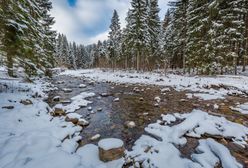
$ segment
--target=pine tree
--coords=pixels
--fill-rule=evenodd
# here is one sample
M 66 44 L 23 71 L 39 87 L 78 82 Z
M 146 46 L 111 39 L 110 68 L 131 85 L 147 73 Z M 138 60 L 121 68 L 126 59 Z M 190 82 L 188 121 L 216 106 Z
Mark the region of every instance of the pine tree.
M 208 31 L 207 27 L 208 23 L 208 16 L 209 16 L 208 12 L 201 12 L 204 11 L 208 11 L 208 1 L 206 0 L 196 1 L 198 0 L 189 0 L 189 3 L 187 13 L 187 33 L 186 58 L 186 63 L 188 67 L 189 73 L 191 69 L 195 70 L 196 67 L 199 72 L 204 73 L 207 66 L 205 62 L 208 62 L 208 56 L 205 51 L 205 47 L 206 47 L 208 42 L 206 38 L 207 37 L 206 35 Z
M 42 44 L 44 52 L 45 58 L 46 58 L 44 63 L 48 69 L 49 68 L 54 67 L 55 63 L 54 57 L 55 51 L 55 46 L 56 32 L 52 30 L 51 31 L 51 27 L 55 22 L 53 17 L 51 17 L 49 13 L 52 8 L 52 3 L 48 0 L 40 0 L 39 2 L 39 6 L 41 7 L 42 25 L 43 29 L 42 36 L 43 37 Z
M 1 24 L 0 28 L 3 33 L 1 37 L 1 50 L 6 58 L 6 63 L 8 68 L 8 72 L 10 76 L 14 76 L 14 64 L 23 67 L 27 75 L 35 75 L 39 73 L 44 73 L 49 66 L 48 63 L 52 57 L 47 57 L 45 53 L 48 48 L 42 43 L 44 38 L 50 30 L 49 24 L 50 26 L 54 22 L 45 22 L 46 18 L 48 18 L 47 12 L 49 11 L 50 7 L 46 6 L 42 6 L 41 1 L 35 0 L 31 0 L 27 1 L 23 0 L 16 1 L 10 0 L 2 0 L 0 4 L 1 6 L 0 8 Z M 53 45 L 51 41 L 46 41 L 47 46 L 51 44 Z
M 187 18 L 188 0 L 176 0 L 178 1 L 173 1 L 169 2 L 170 8 L 171 6 L 172 17 L 170 31 L 171 35 L 168 35 L 173 39 L 170 49 L 172 49 L 173 50 L 169 52 L 172 53 L 172 63 L 177 67 L 183 68 L 185 70 L 186 55 L 185 57 L 186 50 L 186 40 L 187 36 L 186 33 L 188 28 L 187 27 Z
M 147 5 L 148 3 L 148 19 L 149 41 L 149 48 L 150 52 L 147 62 L 148 60 L 148 66 L 151 62 L 151 64 L 156 64 L 154 63 L 158 62 L 160 54 L 159 45 L 159 38 L 161 30 L 161 26 L 160 22 L 159 13 L 160 10 L 158 6 L 158 0 L 148 0 Z
M 129 23 L 128 23 L 130 28 L 128 33 L 129 33 L 128 37 L 129 45 L 133 47 L 132 48 L 136 56 L 136 69 L 139 71 L 141 68 L 141 64 L 144 64 L 145 59 L 144 56 L 148 51 L 147 47 L 149 43 L 149 30 L 147 21 L 148 15 L 148 9 L 146 0 L 132 0 L 131 3 L 132 9 L 131 7 L 130 11 L 128 18 Z
M 121 30 L 119 18 L 118 14 L 116 10 L 114 10 L 113 16 L 111 22 L 109 36 L 109 43 L 108 48 L 109 52 L 109 56 L 111 60 L 112 64 L 112 68 L 114 69 L 116 65 L 116 61 L 119 59 L 120 55 L 120 50 L 121 34 Z
M 172 39 L 170 35 L 171 35 L 171 30 L 172 32 L 170 21 L 171 23 L 171 14 L 169 8 L 166 13 L 163 21 L 161 27 L 162 25 L 161 30 L 159 38 L 159 45 L 160 49 L 161 59 L 164 65 L 164 70 L 165 70 L 169 67 L 171 58 L 171 54 L 167 52 L 172 50 L 171 48 L 170 50 L 170 45 L 172 45 Z

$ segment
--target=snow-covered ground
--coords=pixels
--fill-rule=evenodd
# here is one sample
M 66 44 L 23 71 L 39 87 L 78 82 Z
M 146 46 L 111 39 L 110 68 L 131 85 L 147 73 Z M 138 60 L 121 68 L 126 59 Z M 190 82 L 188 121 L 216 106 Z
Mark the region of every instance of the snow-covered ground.
M 148 134 L 153 136 L 143 135 L 136 141 L 132 151 L 128 153 L 129 157 L 133 159 L 136 163 L 135 166 L 140 165 L 148 168 L 152 167 L 161 168 L 165 166 L 173 168 L 214 168 L 220 161 L 223 168 L 238 168 L 242 167 L 230 153 L 228 149 L 223 145 L 212 139 L 201 139 L 195 153 L 191 155 L 191 159 L 182 158 L 180 152 L 176 146 L 182 146 L 186 144 L 188 139 L 184 136 L 201 138 L 201 136 L 205 134 L 214 135 L 219 135 L 225 138 L 228 138 L 241 145 L 247 145 L 248 135 L 248 128 L 238 124 L 229 121 L 224 118 L 210 115 L 202 111 L 195 110 L 190 113 L 180 114 L 176 113 L 163 116 L 157 123 L 151 124 L 145 129 Z M 173 123 L 179 119 L 184 121 L 173 126 L 169 126 L 168 124 Z
M 244 76 L 230 76 L 232 75 L 210 77 L 194 76 L 195 77 L 175 75 L 170 74 L 166 75 L 159 73 L 151 73 L 147 72 L 145 73 L 141 73 L 121 71 L 109 71 L 97 69 L 91 69 L 89 70 L 76 70 L 78 71 L 71 70 L 67 70 L 59 75 L 66 75 L 80 77 L 87 77 L 100 82 L 109 81 L 117 83 L 142 84 L 148 85 L 150 84 L 168 87 L 172 87 L 176 90 L 181 91 L 185 91 L 196 92 L 195 97 L 199 97 L 205 100 L 219 99 L 223 99 L 227 95 L 237 94 L 240 95 L 248 95 L 248 77 Z
M 17 79 L 10 78 L 5 74 L 4 79 L 0 79 L 0 167 L 3 168 L 105 168 L 121 168 L 124 163 L 124 158 L 114 161 L 105 163 L 99 160 L 98 146 L 90 144 L 78 148 L 78 142 L 81 138 L 79 134 L 83 127 L 65 121 L 66 116 L 51 117 L 50 113 L 55 109 L 49 107 L 44 101 L 47 96 L 46 92 L 57 88 L 43 80 L 35 80 L 34 83 L 23 83 L 21 78 Z M 213 168 L 217 163 L 221 163 L 223 168 L 241 168 L 242 166 L 232 155 L 226 147 L 213 139 L 203 139 L 202 136 L 206 134 L 216 136 L 220 136 L 234 142 L 244 148 L 247 146 L 248 134 L 248 128 L 240 124 L 231 122 L 224 118 L 214 116 L 202 111 L 195 110 L 190 113 L 180 114 L 176 113 L 172 114 L 162 115 L 162 119 L 148 126 L 145 130 L 150 135 L 143 135 L 136 141 L 132 151 L 127 152 L 126 161 L 134 161 L 136 167 L 157 167 L 186 168 Z M 97 81 L 110 81 L 118 83 L 154 84 L 166 87 L 173 87 L 177 90 L 188 90 L 195 93 L 187 96 L 192 97 L 199 97 L 206 100 L 219 98 L 223 98 L 230 93 L 242 94 L 248 91 L 248 78 L 242 76 L 236 77 L 232 76 L 206 77 L 186 77 L 174 75 L 164 75 L 149 73 L 130 73 L 118 71 L 119 72 L 105 72 L 98 70 L 82 70 L 78 71 L 65 71 L 60 75 L 85 76 Z M 64 106 L 60 104 L 55 107 L 65 109 L 67 117 L 84 120 L 81 115 L 74 113 L 77 109 L 87 105 L 92 102 L 84 99 L 95 95 L 91 92 L 83 92 L 78 95 L 71 98 L 72 103 Z M 191 158 L 184 158 L 177 147 L 185 145 L 187 142 L 186 136 L 199 138 L 199 145 Z M 108 149 L 112 147 L 118 146 L 122 143 L 116 141 L 115 143 L 99 144 Z M 213 88 L 212 85 L 219 86 L 218 90 Z M 164 91 L 170 90 L 167 88 Z
M 52 117 L 49 113 L 53 110 L 42 100 L 48 96 L 44 92 L 55 88 L 51 84 L 37 80 L 33 83 L 22 83 L 20 79 L 12 79 L 5 75 L 5 79 L 0 80 L 0 161 L 0 167 L 3 168 L 80 168 L 89 168 L 98 167 L 105 168 L 110 167 L 117 168 L 123 166 L 123 159 L 112 162 L 104 163 L 98 159 L 98 147 L 94 145 L 90 145 L 79 148 L 76 152 L 78 145 L 77 141 L 82 138 L 78 135 L 83 128 L 75 125 L 70 122 L 66 122 L 64 116 L 60 117 Z M 71 112 L 79 107 L 77 105 L 88 103 L 87 101 L 82 98 L 94 95 L 85 93 L 86 94 L 81 94 L 76 98 L 74 98 L 71 105 L 65 107 Z

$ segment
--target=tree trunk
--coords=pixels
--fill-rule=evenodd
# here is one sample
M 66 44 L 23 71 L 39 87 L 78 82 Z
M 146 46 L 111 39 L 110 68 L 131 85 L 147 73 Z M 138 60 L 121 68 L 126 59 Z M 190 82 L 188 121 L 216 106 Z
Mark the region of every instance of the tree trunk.
M 246 55 L 244 55 L 243 60 L 243 65 L 242 72 L 245 72 L 246 70 Z
M 7 53 L 7 68 L 8 74 L 11 78 L 12 77 L 14 76 L 13 69 L 13 59 L 11 54 L 9 53 Z
M 234 61 L 234 74 L 237 75 L 237 58 L 235 56 Z
M 138 72 L 140 69 L 140 51 L 138 51 L 137 53 L 137 57 L 136 64 L 137 62 L 136 69 Z

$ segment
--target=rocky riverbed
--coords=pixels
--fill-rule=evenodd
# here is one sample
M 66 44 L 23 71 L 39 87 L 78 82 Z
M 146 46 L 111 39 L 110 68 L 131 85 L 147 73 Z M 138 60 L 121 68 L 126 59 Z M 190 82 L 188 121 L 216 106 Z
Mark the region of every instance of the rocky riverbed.
M 210 100 L 202 100 L 196 97 L 187 96 L 191 91 L 177 91 L 169 87 L 166 88 L 153 85 L 121 84 L 117 84 L 106 82 L 96 82 L 83 77 L 55 76 L 52 83 L 59 88 L 58 90 L 52 91 L 49 94 L 48 102 L 51 107 L 59 103 L 70 103 L 70 98 L 87 91 L 95 93 L 94 97 L 89 98 L 87 99 L 93 102 L 86 107 L 78 109 L 76 112 L 83 116 L 89 123 L 89 125 L 85 127 L 81 133 L 82 139 L 80 145 L 82 146 L 89 143 L 97 144 L 98 140 L 102 138 L 118 138 L 123 140 L 126 149 L 131 149 L 135 141 L 143 134 L 146 134 L 143 129 L 149 124 L 155 122 L 161 117 L 161 114 L 173 113 L 177 112 L 182 113 L 189 112 L 195 109 L 203 110 L 213 115 L 226 117 L 229 120 L 248 126 L 248 116 L 231 110 L 231 106 L 248 102 L 248 98 L 237 96 L 228 96 L 224 99 Z M 235 157 L 243 163 L 247 162 L 248 154 L 247 150 L 243 150 L 236 145 L 220 137 L 216 137 L 210 136 L 228 147 Z M 184 157 L 189 157 L 199 143 L 193 138 L 188 138 L 188 143 L 184 147 L 179 148 Z

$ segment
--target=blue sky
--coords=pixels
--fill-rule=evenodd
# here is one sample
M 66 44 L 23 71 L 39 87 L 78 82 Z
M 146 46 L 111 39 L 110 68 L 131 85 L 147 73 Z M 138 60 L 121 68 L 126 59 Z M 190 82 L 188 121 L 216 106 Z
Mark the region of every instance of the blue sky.
M 126 25 L 125 20 L 126 14 L 130 6 L 130 0 L 51 0 L 53 4 L 53 8 L 51 12 L 52 16 L 55 17 L 56 22 L 53 28 L 59 32 L 66 34 L 70 41 L 75 41 L 78 43 L 87 45 L 99 41 L 97 40 L 102 40 L 107 39 L 111 17 L 114 9 L 116 9 L 120 17 L 121 26 L 123 27 Z M 161 10 L 160 13 L 162 19 L 167 9 L 167 4 L 168 0 L 159 0 L 159 5 Z
M 70 6 L 73 7 L 76 5 L 76 1 L 78 0 L 67 0 Z

